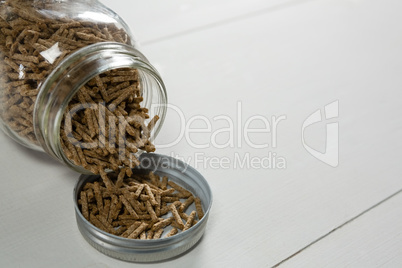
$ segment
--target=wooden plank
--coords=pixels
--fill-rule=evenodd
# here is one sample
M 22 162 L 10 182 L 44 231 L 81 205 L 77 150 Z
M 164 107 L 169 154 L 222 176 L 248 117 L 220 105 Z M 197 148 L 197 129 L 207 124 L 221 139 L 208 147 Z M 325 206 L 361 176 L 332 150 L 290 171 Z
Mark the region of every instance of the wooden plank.
M 264 12 L 265 10 L 273 8 L 286 8 L 289 3 L 303 2 L 306 0 L 267 0 L 232 1 L 226 0 L 220 1 L 206 0 L 202 1 L 192 0 L 188 1 L 179 0 L 161 1 L 153 0 L 141 2 L 132 2 L 128 5 L 126 0 L 102 0 L 102 2 L 121 16 L 131 28 L 135 36 L 143 43 L 157 40 L 164 37 L 170 36 L 208 26 L 212 26 L 234 18 L 248 14 L 252 16 L 256 13 Z
M 222 121 L 213 121 L 216 116 L 226 115 L 233 119 L 234 127 L 239 124 L 237 102 L 241 100 L 243 124 L 254 115 L 262 115 L 272 122 L 271 117 L 285 115 L 287 119 L 278 124 L 277 147 L 273 149 L 271 133 L 255 134 L 249 138 L 257 144 L 269 143 L 269 148 L 257 149 L 247 145 L 243 137 L 241 146 L 236 143 L 233 148 L 218 149 L 214 146 L 202 149 L 193 148 L 185 138 L 171 148 L 159 150 L 166 154 L 177 154 L 189 160 L 208 178 L 215 192 L 215 202 L 207 237 L 203 240 L 204 244 L 190 253 L 188 258 L 197 256 L 205 266 L 215 262 L 224 265 L 263 267 L 274 265 L 402 187 L 399 175 L 402 171 L 398 163 L 402 146 L 401 140 L 402 128 L 398 115 L 401 109 L 400 88 L 402 84 L 400 77 L 402 55 L 398 44 L 402 41 L 400 36 L 393 34 L 402 30 L 398 10 L 400 3 L 396 1 L 379 2 L 375 1 L 354 2 L 318 1 L 226 25 L 146 46 L 143 51 L 160 70 L 168 88 L 170 103 L 178 106 L 187 120 L 198 115 L 207 116 L 214 130 L 229 126 Z M 301 129 L 304 121 L 315 111 L 334 101 L 339 101 L 339 118 L 331 119 L 327 123 L 339 123 L 339 167 L 333 168 L 317 160 L 304 149 L 301 140 Z M 260 160 L 270 152 L 286 159 L 286 170 L 243 167 L 220 169 L 200 163 L 208 157 L 229 158 L 232 165 L 238 156 L 244 158 L 247 154 Z M 171 109 L 166 123 L 158 139 L 160 145 L 175 140 L 181 128 L 177 112 Z M 320 122 L 306 129 L 306 141 L 311 147 L 325 151 L 326 122 Z M 191 140 L 197 143 L 211 143 L 211 133 L 199 133 L 191 135 Z M 207 127 L 202 121 L 192 127 Z M 221 144 L 229 137 L 223 135 Z
M 401 247 L 402 249 L 402 210 L 400 209 L 402 202 L 402 194 L 400 194 L 368 212 L 300 253 L 279 267 L 399 267 L 402 262 Z
M 276 145 L 274 149 L 272 133 L 250 134 L 249 139 L 256 144 L 270 143 L 268 148 L 253 148 L 236 130 L 234 147 L 219 148 L 211 143 L 212 133 L 189 134 L 189 141 L 184 137 L 176 144 L 164 149 L 159 147 L 176 139 L 181 126 L 177 113 L 172 108 L 157 141 L 159 153 L 178 154 L 188 160 L 208 179 L 214 194 L 214 203 L 206 234 L 200 244 L 188 254 L 169 262 L 156 264 L 155 267 L 264 267 L 274 265 L 393 193 L 402 188 L 400 159 L 402 150 L 400 117 L 402 56 L 400 48 L 402 26 L 400 13 L 401 3 L 395 0 L 375 1 L 348 1 L 327 0 L 312 2 L 214 27 L 210 29 L 144 46 L 144 52 L 161 72 L 168 89 L 170 103 L 177 106 L 185 116 L 186 122 L 195 116 L 204 116 L 210 120 L 213 131 L 228 127 L 223 120 L 213 120 L 218 116 L 228 116 L 242 131 L 247 120 L 256 115 L 261 115 L 272 123 L 272 116 L 286 115 L 286 119 L 278 124 Z M 0 189 L 0 202 L 4 208 L 0 213 L 0 266 L 61 267 L 132 267 L 132 265 L 109 258 L 97 252 L 82 238 L 75 223 L 71 194 L 78 175 L 54 162 L 15 145 L 1 133 L 2 152 L 0 156 L 3 183 Z M 301 129 L 304 121 L 315 111 L 334 101 L 339 101 L 339 117 L 329 120 L 339 124 L 339 166 L 334 168 L 322 163 L 307 152 L 301 142 Z M 263 160 L 270 152 L 286 160 L 286 169 L 243 166 L 236 162 L 237 157 Z M 325 148 L 325 121 L 305 130 L 307 144 L 316 149 Z M 216 167 L 210 163 L 212 157 L 229 159 L 229 167 Z M 206 148 L 196 148 L 188 142 L 211 144 Z M 222 145 L 228 138 L 226 132 L 216 140 Z M 199 120 L 190 127 L 206 127 Z M 253 122 L 260 128 L 262 122 Z

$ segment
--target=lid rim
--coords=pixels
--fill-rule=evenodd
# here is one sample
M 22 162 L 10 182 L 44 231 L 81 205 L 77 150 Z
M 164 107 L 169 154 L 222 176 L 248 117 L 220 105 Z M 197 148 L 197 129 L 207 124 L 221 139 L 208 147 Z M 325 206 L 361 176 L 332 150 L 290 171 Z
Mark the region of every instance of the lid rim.
M 78 205 L 79 191 L 86 182 L 98 179 L 100 175 L 81 175 L 75 186 L 73 196 L 77 223 L 81 233 L 88 242 L 90 244 L 99 251 L 111 257 L 127 261 L 138 262 L 155 262 L 170 259 L 184 253 L 194 246 L 201 238 L 204 234 L 212 205 L 212 192 L 206 179 L 195 169 L 182 161 L 169 156 L 152 153 L 145 153 L 141 155 L 140 160 L 145 159 L 155 160 L 154 163 L 162 163 L 161 160 L 165 160 L 170 165 L 151 166 L 155 169 L 137 167 L 132 170 L 139 169 L 147 171 L 152 170 L 156 173 L 166 171 L 175 171 L 184 175 L 181 179 L 173 175 L 170 179 L 179 183 L 184 179 L 188 180 L 197 187 L 198 193 L 202 192 L 200 197 L 205 207 L 205 213 L 203 218 L 198 221 L 198 223 L 185 232 L 181 232 L 171 237 L 152 240 L 146 240 L 130 239 L 114 235 L 101 230 L 93 225 L 83 217 Z

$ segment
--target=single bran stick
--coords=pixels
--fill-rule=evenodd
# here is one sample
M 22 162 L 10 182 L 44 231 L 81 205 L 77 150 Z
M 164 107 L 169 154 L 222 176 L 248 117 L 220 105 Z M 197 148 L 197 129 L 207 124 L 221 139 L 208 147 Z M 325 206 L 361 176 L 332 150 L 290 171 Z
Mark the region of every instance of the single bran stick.
M 150 201 L 147 200 L 146 202 L 146 206 L 147 210 L 150 215 L 152 220 L 155 221 L 159 220 L 158 219 L 158 218 L 150 202 Z
M 150 202 L 152 205 L 153 206 L 157 206 L 158 204 L 154 196 L 154 195 L 151 190 L 150 186 L 147 183 L 145 186 L 145 190 L 147 194 L 148 194 L 150 198 Z
M 148 195 L 141 194 L 140 196 L 140 200 L 142 201 L 146 201 L 150 200 L 150 196 Z
M 170 188 L 170 189 L 163 190 L 160 194 L 162 196 L 168 196 L 174 193 L 175 191 L 175 189 L 174 188 Z
M 169 233 L 164 237 L 167 237 L 165 238 L 170 237 L 178 233 L 178 229 L 176 228 L 172 228 Z
M 164 196 L 160 199 L 164 202 L 166 202 L 170 203 L 179 201 L 181 199 L 178 197 Z
M 140 184 L 137 189 L 135 193 L 135 199 L 139 199 L 138 198 L 141 194 L 141 193 L 143 190 L 145 185 L 144 184 Z
M 189 216 L 187 220 L 186 219 L 186 224 L 184 226 L 183 231 L 185 231 L 189 229 L 193 224 L 194 219 L 196 215 L 196 211 L 192 211 Z
M 166 190 L 167 189 L 168 177 L 164 176 L 162 177 L 161 186 L 162 190 Z
M 149 230 L 147 236 L 147 240 L 149 240 L 153 239 L 154 233 L 154 231 L 153 230 Z
M 183 213 L 179 213 L 182 219 L 185 219 L 183 220 L 188 221 L 189 215 L 185 214 L 187 213 L 181 212 Z
M 179 192 L 181 193 L 183 198 L 187 198 L 191 196 L 192 194 L 191 192 L 185 189 L 172 181 L 168 181 L 168 185 L 175 189 Z
M 102 213 L 101 212 L 100 217 L 106 221 L 107 221 L 107 220 L 109 213 L 111 205 L 111 200 L 107 199 L 104 200 L 104 205 Z M 104 225 L 106 226 L 105 223 Z M 102 222 L 103 224 L 103 221 Z
M 103 210 L 103 202 L 102 195 L 101 195 L 99 182 L 95 181 L 97 182 L 94 182 L 94 189 L 95 197 L 97 205 L 98 211 L 101 213 Z
M 199 219 L 203 219 L 201 218 L 205 215 L 204 214 L 200 198 L 198 197 L 194 199 L 195 203 L 195 205 L 198 216 Z
M 194 201 L 194 196 L 192 195 L 187 199 L 186 200 L 184 203 L 183 202 L 179 208 L 179 212 L 185 212 L 185 211 Z
M 93 189 L 90 188 L 86 190 L 86 191 L 88 202 L 92 202 L 94 199 L 94 194 Z
M 141 222 L 139 221 L 134 222 L 121 236 L 124 237 L 126 237 L 126 238 L 135 230 L 141 225 Z
M 106 187 L 110 192 L 114 192 L 114 190 L 115 188 L 113 184 L 107 175 L 107 174 L 103 169 L 99 169 L 99 172 L 101 177 L 103 181 L 106 186 Z
M 117 178 L 117 180 L 115 184 L 116 189 L 122 188 L 121 187 L 123 183 L 123 179 L 124 179 L 127 167 L 125 167 L 121 169 Z
M 175 205 L 173 204 L 172 203 L 169 207 L 169 208 L 172 213 L 176 223 L 182 228 L 179 229 L 183 229 L 184 227 L 183 221 L 182 220 L 177 210 Z
M 140 226 L 131 233 L 127 238 L 132 239 L 136 238 L 141 233 L 148 227 L 148 223 L 144 222 L 140 224 Z
M 183 230 L 184 226 L 185 225 L 179 225 L 177 222 L 173 221 L 171 225 L 173 227 L 178 229 Z
M 85 219 L 89 221 L 89 219 L 88 204 L 87 195 L 85 191 L 81 191 L 80 195 L 81 199 L 80 197 L 81 202 L 82 214 L 83 215 Z
M 139 219 L 139 216 L 138 215 L 133 208 L 129 202 L 124 196 L 125 195 L 120 195 L 119 197 L 121 201 L 124 205 L 127 210 L 135 219 Z
M 90 223 L 94 225 L 96 227 L 102 230 L 107 232 L 107 228 L 100 222 L 94 214 L 90 214 Z
M 131 215 L 121 215 L 117 217 L 119 218 L 117 219 L 122 220 L 135 220 L 133 216 Z M 139 219 L 142 220 L 151 220 L 151 216 L 147 214 L 141 214 L 140 216 L 139 214 Z
M 157 193 L 155 198 L 158 204 L 155 208 L 155 212 L 156 216 L 160 217 L 158 216 L 160 216 L 161 208 L 161 197 L 160 193 Z
M 164 229 L 160 228 L 162 229 L 158 229 L 157 232 L 156 230 L 153 236 L 153 239 L 159 239 L 162 235 L 162 234 L 164 231 Z
M 119 198 L 115 195 L 112 195 L 111 199 L 111 203 L 109 213 L 107 219 L 110 224 L 117 216 L 116 210 L 118 209 Z
M 170 217 L 171 218 L 165 219 L 163 220 L 158 222 L 153 225 L 152 230 L 156 231 L 169 225 L 174 221 L 174 218 Z

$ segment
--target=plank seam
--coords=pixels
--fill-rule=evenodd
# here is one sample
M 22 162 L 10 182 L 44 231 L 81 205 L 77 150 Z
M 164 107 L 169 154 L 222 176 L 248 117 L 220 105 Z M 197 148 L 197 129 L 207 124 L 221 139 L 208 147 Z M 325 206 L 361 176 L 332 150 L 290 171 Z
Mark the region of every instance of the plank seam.
M 259 16 L 278 11 L 291 7 L 309 2 L 316 1 L 318 0 L 296 0 L 289 2 L 280 4 L 270 7 L 240 15 L 229 18 L 223 20 L 208 24 L 196 27 L 186 30 L 168 35 L 167 35 L 146 41 L 140 42 L 142 46 L 144 46 L 171 39 L 194 33 L 199 32 L 224 25 L 258 16 Z
M 291 255 L 282 260 L 271 267 L 274 268 L 278 267 L 289 260 L 320 241 L 324 239 L 333 233 L 357 219 L 372 210 L 381 205 L 387 201 L 398 195 L 402 193 L 402 189 L 401 189 L 384 199 L 370 207 L 353 217 L 342 224 L 333 229 L 327 233 L 319 237 L 304 247 L 300 249 Z

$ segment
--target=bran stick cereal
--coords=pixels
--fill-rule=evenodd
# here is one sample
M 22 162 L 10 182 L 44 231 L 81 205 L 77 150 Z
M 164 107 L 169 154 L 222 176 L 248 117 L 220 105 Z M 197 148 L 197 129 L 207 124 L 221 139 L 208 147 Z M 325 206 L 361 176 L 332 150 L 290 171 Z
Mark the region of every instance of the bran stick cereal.
M 93 183 L 86 183 L 83 187 L 79 195 L 78 203 L 84 218 L 89 218 L 90 223 L 108 233 L 131 239 L 157 239 L 161 237 L 163 232 L 167 226 L 171 225 L 173 229 L 164 237 L 168 237 L 189 229 L 197 223 L 195 219 L 196 216 L 202 217 L 203 213 L 199 198 L 186 194 L 182 187 L 171 183 L 167 179 L 165 191 L 163 188 L 163 179 L 159 180 L 160 177 L 155 174 L 154 179 L 151 179 L 152 173 L 144 174 L 135 174 L 127 175 L 128 168 L 123 167 L 120 171 L 110 174 L 99 171 L 101 178 Z M 193 202 L 197 208 L 188 215 L 184 212 Z M 92 152 L 83 151 L 89 157 L 99 157 Z M 153 197 L 156 202 L 156 206 L 152 202 Z M 186 200 L 183 196 L 189 196 Z
M 178 229 L 176 228 L 172 228 L 168 234 L 167 233 L 166 237 L 170 237 L 178 233 Z
M 133 223 L 121 236 L 123 237 L 127 237 L 142 224 L 141 223 L 140 221 L 137 221 Z
M 177 210 L 175 205 L 173 204 L 172 203 L 169 207 L 169 208 L 172 213 L 176 223 L 182 228 L 179 229 L 183 229 L 184 227 L 183 221 L 182 220 Z
M 181 212 L 185 212 L 185 211 L 194 201 L 194 197 L 192 194 L 184 203 L 183 202 L 179 208 L 180 213 Z
M 193 222 L 194 219 L 196 215 L 196 211 L 192 211 L 186 221 L 186 224 L 184 226 L 183 231 L 187 230 L 192 226 Z
M 133 208 L 126 198 L 125 199 L 124 195 L 120 195 L 119 197 L 122 203 L 125 207 L 131 216 L 132 215 L 135 219 L 139 219 L 139 216 L 138 215 Z
M 144 231 L 148 226 L 148 223 L 144 222 L 142 224 L 129 235 L 128 236 L 127 238 L 131 238 L 132 239 L 138 237 L 138 235 Z
M 197 213 L 198 214 L 198 218 L 201 219 L 204 215 L 204 214 L 200 198 L 198 197 L 194 199 Z
M 185 189 L 172 181 L 168 181 L 168 185 L 169 185 L 173 188 L 177 190 L 179 192 L 180 192 L 182 197 L 187 198 L 191 196 L 192 194 L 191 192 Z
M 158 204 L 155 198 L 153 193 L 152 193 L 151 189 L 147 183 L 145 186 L 145 190 L 148 195 L 149 195 L 151 204 L 154 206 L 158 205 Z
M 153 236 L 153 239 L 157 239 L 161 237 L 163 232 L 164 232 L 164 229 L 160 228 L 162 229 L 158 229 L 157 232 L 156 230 Z
M 85 218 L 85 219 L 89 220 L 88 203 L 87 199 L 87 195 L 85 191 L 81 191 L 80 195 L 81 197 L 81 205 L 82 213 Z

